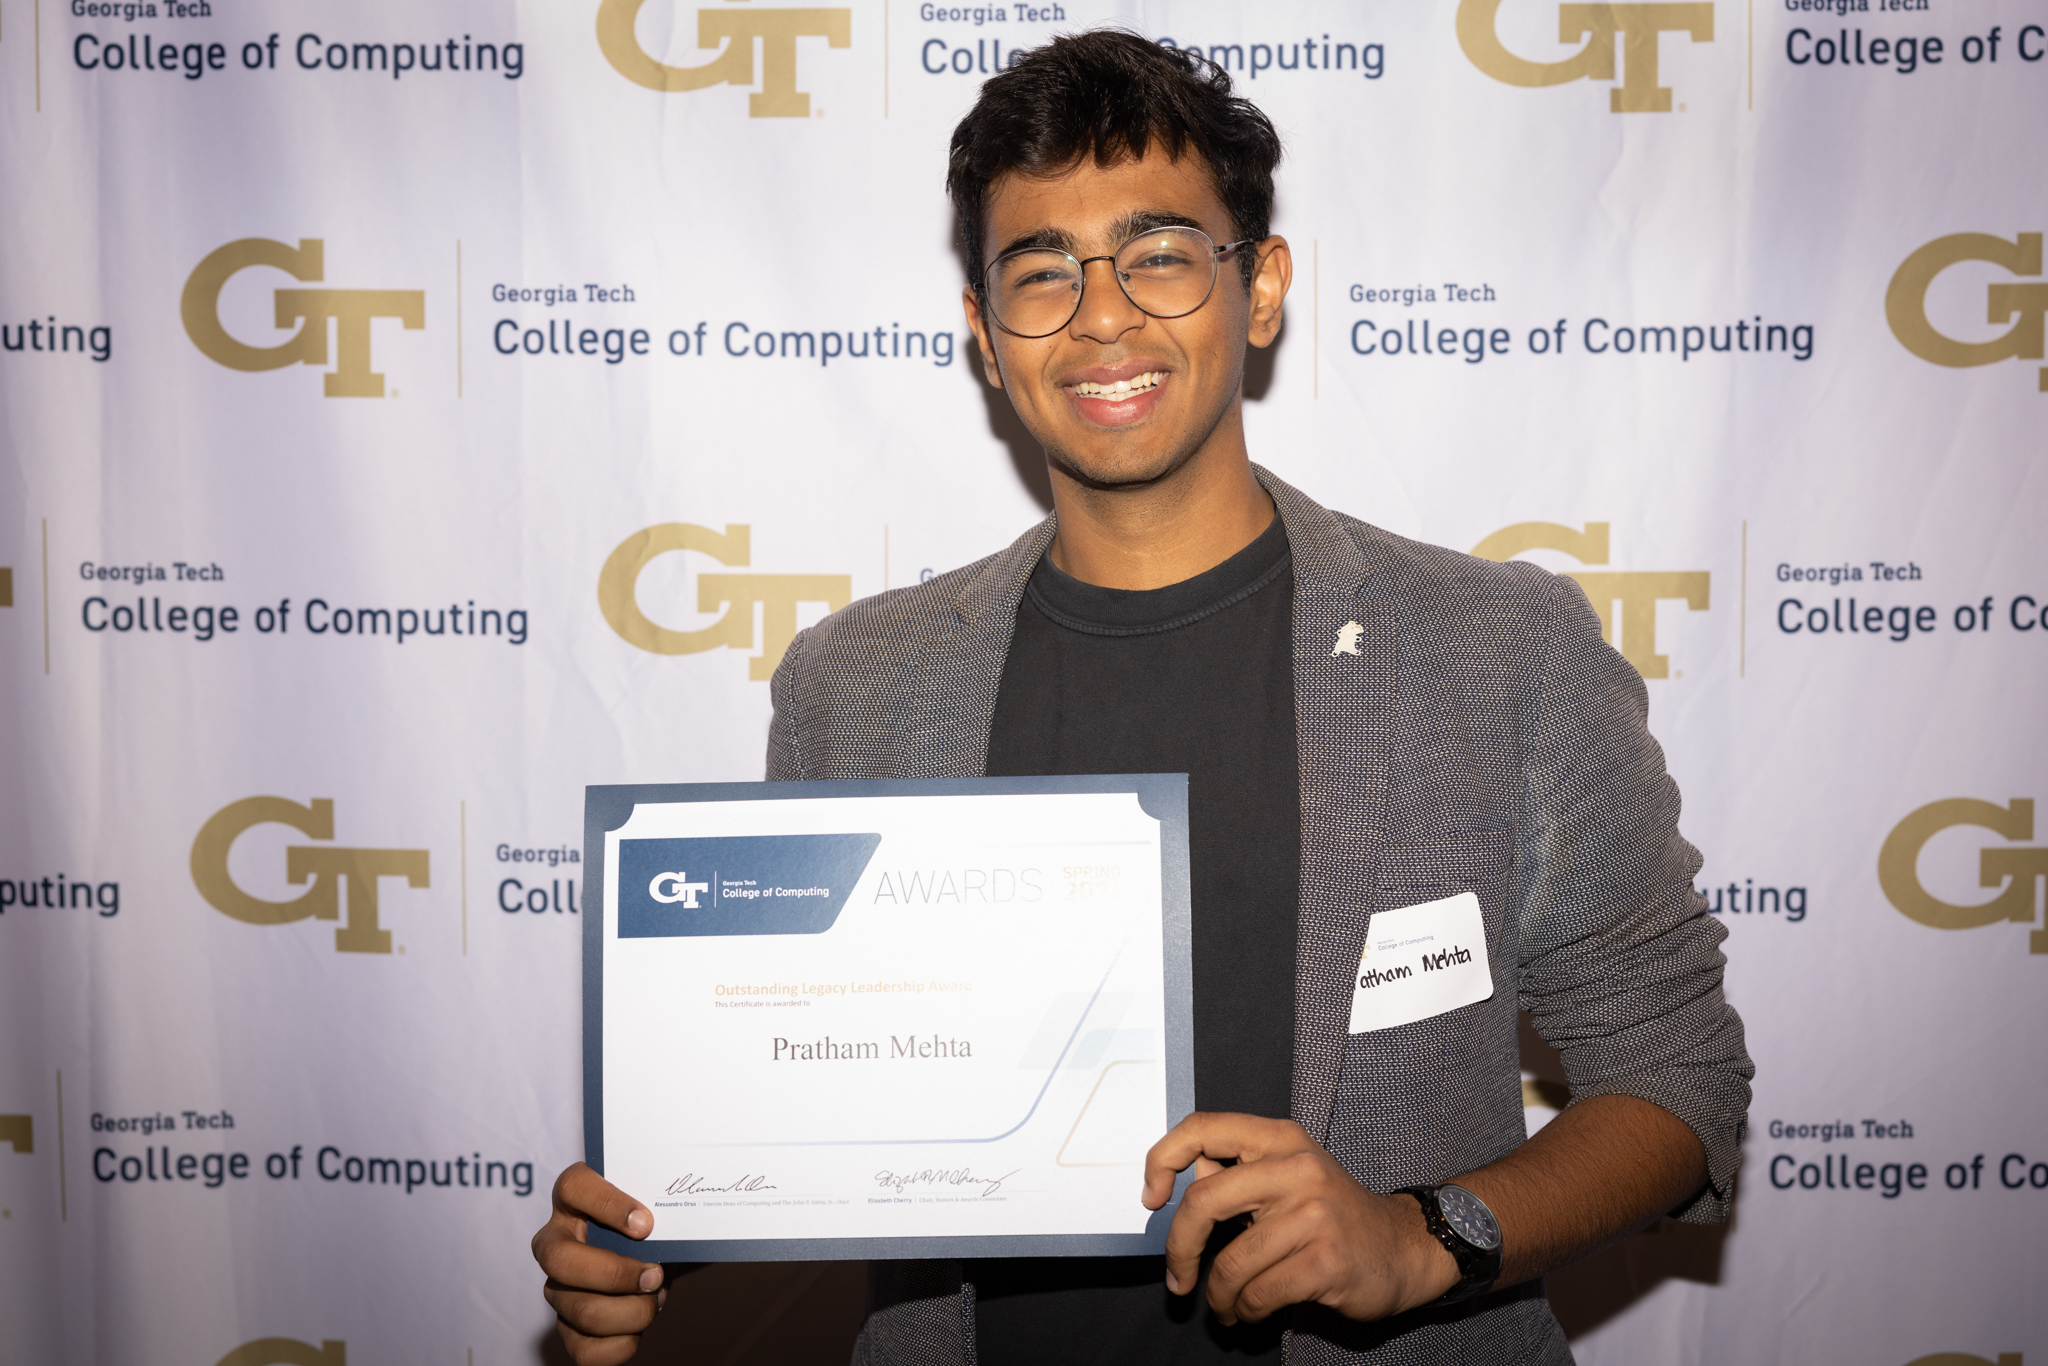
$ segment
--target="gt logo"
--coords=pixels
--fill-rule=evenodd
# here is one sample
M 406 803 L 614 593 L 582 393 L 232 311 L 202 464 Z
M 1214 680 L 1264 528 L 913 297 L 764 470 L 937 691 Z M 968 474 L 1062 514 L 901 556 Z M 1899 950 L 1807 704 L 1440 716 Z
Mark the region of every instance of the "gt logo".
M 1981 233 L 1959 233 L 1932 240 L 1909 255 L 1896 271 L 1886 293 L 1886 318 L 1896 338 L 1915 356 L 1938 365 L 1961 368 L 1989 364 L 2006 359 L 2039 360 L 2044 358 L 2044 315 L 2048 315 L 2048 282 L 1990 283 L 1987 289 L 1987 322 L 2013 324 L 2002 336 L 1983 342 L 1959 342 L 1940 333 L 1926 317 L 1926 294 L 1935 277 L 1952 265 L 1965 261 L 1985 261 L 1999 266 L 2016 276 L 2040 276 L 2043 272 L 2043 233 L 2018 233 L 2012 241 Z M 2038 375 L 2038 390 L 2048 393 L 2048 365 Z
M 686 909 L 699 909 L 698 894 L 709 890 L 709 882 L 688 882 L 686 872 L 660 872 L 650 882 L 648 891 L 651 899 L 664 904 L 680 904 Z M 672 891 L 665 892 L 663 887 L 671 887 Z
M 188 278 L 181 297 L 181 317 L 189 337 L 204 355 L 230 369 L 249 372 L 272 370 L 296 363 L 322 367 L 328 363 L 328 319 L 336 321 L 337 367 L 323 378 L 325 396 L 381 397 L 385 394 L 384 376 L 371 370 L 371 319 L 396 318 L 410 331 L 424 328 L 424 292 L 419 290 L 285 289 L 275 290 L 275 324 L 281 329 L 303 319 L 299 332 L 282 344 L 266 348 L 250 346 L 230 336 L 218 318 L 218 299 L 228 279 L 253 265 L 274 267 L 301 281 L 320 282 L 324 273 L 324 242 L 320 239 L 301 239 L 296 249 L 271 239 L 251 238 L 228 243 L 206 256 Z
M 762 44 L 761 89 L 749 96 L 750 117 L 810 117 L 810 94 L 796 90 L 797 38 L 822 36 L 833 49 L 850 47 L 850 8 L 782 8 L 698 11 L 698 47 L 705 49 L 725 48 L 716 58 L 699 66 L 675 67 L 656 61 L 641 45 L 634 26 L 645 0 L 602 0 L 596 23 L 599 46 L 608 62 L 623 75 L 643 87 L 662 92 L 693 91 L 724 83 L 745 87 L 755 85 L 754 46 L 757 38 Z
M 632 645 L 656 654 L 698 653 L 723 646 L 750 652 L 755 646 L 754 604 L 762 605 L 762 653 L 750 660 L 749 677 L 755 681 L 768 681 L 796 634 L 796 607 L 801 602 L 821 602 L 834 611 L 847 605 L 851 597 L 851 576 L 823 574 L 697 574 L 697 611 L 710 612 L 726 606 L 724 614 L 707 628 L 680 632 L 659 626 L 642 611 L 635 596 L 640 575 L 655 557 L 676 550 L 698 551 L 727 566 L 745 567 L 750 559 L 750 527 L 728 524 L 723 534 L 694 524 L 668 523 L 648 527 L 627 538 L 611 553 L 599 575 L 598 596 L 601 613 L 615 632 Z
M 345 884 L 347 921 L 334 932 L 337 952 L 391 953 L 391 933 L 379 926 L 379 878 L 402 877 L 414 888 L 429 887 L 429 851 L 422 849 L 378 849 L 307 845 L 286 847 L 286 878 L 294 886 L 313 880 L 306 893 L 289 901 L 274 902 L 251 896 L 235 885 L 228 864 L 229 850 L 240 835 L 259 824 L 280 822 L 322 842 L 334 838 L 333 800 L 317 798 L 305 806 L 280 797 L 258 796 L 237 801 L 218 811 L 202 827 L 191 848 L 190 866 L 195 885 L 207 902 L 226 916 L 254 925 L 281 925 L 305 919 L 339 920 Z
M 2003 888 L 1997 896 L 1978 904 L 1947 903 L 1924 888 L 1917 867 L 1922 850 L 1936 834 L 1961 826 L 1983 827 L 2014 843 L 2034 839 L 2034 800 L 2016 797 L 2006 806 L 1965 797 L 1932 802 L 1907 815 L 1888 835 L 1879 853 L 1878 868 L 1880 887 L 1893 906 L 1909 918 L 1930 927 L 1949 930 L 1976 928 L 2002 922 L 2032 924 L 2038 919 L 2037 886 L 2048 877 L 2048 847 L 1985 847 L 1979 853 L 1979 882 L 1985 888 Z M 2037 928 L 2030 934 L 2030 952 L 2048 955 L 2048 928 Z
M 1587 40 L 1576 55 L 1558 62 L 1533 62 L 1509 52 L 1499 39 L 1495 23 L 1502 0 L 1462 0 L 1456 15 L 1457 37 L 1466 55 L 1480 71 L 1506 84 L 1522 87 L 1544 87 L 1579 80 L 1614 81 L 1617 37 L 1622 46 L 1622 83 L 1610 92 L 1611 112 L 1670 112 L 1673 90 L 1659 85 L 1659 34 L 1684 31 L 1695 43 L 1714 40 L 1713 3 L 1567 3 L 1559 5 L 1559 41 Z
M 1656 652 L 1656 611 L 1659 601 L 1683 600 L 1693 612 L 1709 608 L 1710 578 L 1709 571 L 1674 571 L 1602 572 L 1566 571 L 1585 591 L 1601 620 L 1603 639 L 1616 646 L 1616 618 L 1620 626 L 1618 650 L 1646 680 L 1668 678 L 1670 658 Z M 1505 527 L 1482 540 L 1471 553 L 1481 558 L 1503 562 L 1536 548 L 1563 552 L 1589 565 L 1606 565 L 1609 560 L 1609 523 L 1587 523 L 1582 532 L 1554 523 L 1530 522 Z

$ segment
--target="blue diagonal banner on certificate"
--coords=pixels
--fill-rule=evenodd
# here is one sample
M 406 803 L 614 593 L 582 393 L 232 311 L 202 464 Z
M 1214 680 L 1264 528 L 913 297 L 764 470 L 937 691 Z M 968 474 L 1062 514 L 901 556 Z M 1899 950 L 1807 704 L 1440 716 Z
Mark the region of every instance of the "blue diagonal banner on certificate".
M 818 934 L 830 929 L 881 841 L 879 833 L 734 836 L 718 838 L 620 840 L 619 848 L 618 936 L 622 938 Z
M 654 1235 L 633 1254 L 667 1261 L 1156 1253 L 1172 1210 L 1149 1212 L 1135 1198 L 1144 1151 L 1192 1108 L 1185 776 L 1134 776 L 590 788 L 588 796 L 585 949 L 586 1149 L 591 1164 L 656 1213 Z M 624 1248 L 625 1240 L 593 1230 L 593 1240 Z

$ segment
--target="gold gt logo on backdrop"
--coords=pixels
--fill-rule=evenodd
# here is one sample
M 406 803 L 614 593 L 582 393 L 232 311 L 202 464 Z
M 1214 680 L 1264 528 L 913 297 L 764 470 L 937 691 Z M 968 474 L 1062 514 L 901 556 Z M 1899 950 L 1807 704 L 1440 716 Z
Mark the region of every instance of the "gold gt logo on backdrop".
M 223 1356 L 215 1366 L 345 1366 L 345 1342 L 325 1339 L 320 1347 L 289 1338 L 264 1338 L 245 1343 Z
M 1616 619 L 1619 623 L 1619 651 L 1645 680 L 1669 677 L 1669 657 L 1656 653 L 1656 607 L 1663 600 L 1684 601 L 1693 612 L 1709 608 L 1710 578 L 1709 571 L 1567 572 L 1586 592 L 1600 618 L 1603 639 L 1616 646 Z M 1586 523 L 1583 532 L 1555 523 L 1529 522 L 1508 526 L 1483 539 L 1472 551 L 1473 555 L 1502 563 L 1535 548 L 1559 551 L 1591 566 L 1609 563 L 1609 523 Z
M 2040 276 L 2043 272 L 2043 233 L 2019 233 L 2012 241 L 1982 233 L 1959 233 L 1939 238 L 1912 252 L 1894 273 L 1886 294 L 1886 315 L 1892 332 L 1906 349 L 1923 360 L 1947 367 L 1973 367 L 2008 359 L 2035 360 L 2044 359 L 2044 315 L 2048 315 L 2048 282 L 2018 283 L 1995 282 L 1988 285 L 1987 321 L 1995 325 L 2013 320 L 2011 328 L 2001 336 L 1985 342 L 1958 342 L 1939 332 L 1926 317 L 1925 296 L 1935 277 L 1950 266 L 1966 261 L 1989 261 L 2016 276 Z M 2038 375 L 2038 390 L 2048 393 L 2048 365 Z
M 667 523 L 646 528 L 625 539 L 609 556 L 599 576 L 598 597 L 601 611 L 611 628 L 628 643 L 656 654 L 691 654 L 722 646 L 749 652 L 755 648 L 754 604 L 762 605 L 762 653 L 750 661 L 749 677 L 757 682 L 769 679 L 796 634 L 797 604 L 817 601 L 836 611 L 851 602 L 851 575 L 822 574 L 697 574 L 697 611 L 726 611 L 713 625 L 694 631 L 669 630 L 644 615 L 636 600 L 637 581 L 647 564 L 663 553 L 692 549 L 730 567 L 746 567 L 750 557 L 750 527 L 729 524 L 723 534 L 688 523 Z
M 1622 49 L 1622 83 L 1610 92 L 1611 112 L 1670 112 L 1673 90 L 1658 84 L 1660 33 L 1685 31 L 1694 42 L 1711 42 L 1715 33 L 1711 0 L 1689 3 L 1567 3 L 1559 5 L 1559 40 L 1567 43 L 1585 39 L 1585 45 L 1572 57 L 1556 62 L 1534 62 L 1509 52 L 1499 39 L 1496 23 L 1502 0 L 1462 0 L 1456 15 L 1457 36 L 1466 55 L 1480 71 L 1504 83 L 1520 87 L 1545 87 L 1579 80 L 1614 81 L 1617 37 Z
M 1950 930 L 1976 928 L 2002 922 L 2033 924 L 2037 918 L 2037 885 L 2048 878 L 2048 847 L 1985 846 L 1979 854 L 1979 882 L 1985 888 L 2003 888 L 1997 896 L 1978 904 L 1955 904 L 1940 899 L 1926 889 L 1917 873 L 1920 853 L 1933 836 L 1951 828 L 1973 826 L 1991 830 L 2013 844 L 2034 839 L 2034 800 L 2015 797 L 2006 806 L 1967 797 L 1935 801 L 1912 812 L 1889 833 L 1880 851 L 1878 865 L 1879 886 L 1894 907 L 1910 919 L 1934 928 Z M 2048 955 L 2048 928 L 2036 928 L 2030 935 L 2030 952 Z
M 290 901 L 274 902 L 251 896 L 236 885 L 227 866 L 230 848 L 239 836 L 260 823 L 281 823 L 323 842 L 334 838 L 333 801 L 317 798 L 305 806 L 281 797 L 257 796 L 234 802 L 214 814 L 200 830 L 191 848 L 190 867 L 196 887 L 207 902 L 226 915 L 249 924 L 278 925 L 309 919 L 338 920 L 345 895 L 347 921 L 334 932 L 338 952 L 391 953 L 391 933 L 379 926 L 378 882 L 381 877 L 404 877 L 413 888 L 429 887 L 429 850 L 419 849 L 382 849 L 305 845 L 286 847 L 286 881 L 297 886 L 313 880 L 306 893 Z
M 316 367 L 328 364 L 328 319 L 336 321 L 336 367 L 323 378 L 327 397 L 383 397 L 384 376 L 371 370 L 371 319 L 397 317 L 408 331 L 424 328 L 424 290 L 282 289 L 275 291 L 275 324 L 281 329 L 303 319 L 299 330 L 290 340 L 273 347 L 252 347 L 230 336 L 218 318 L 218 298 L 230 276 L 253 266 L 272 266 L 301 281 L 321 282 L 324 274 L 323 239 L 301 239 L 297 248 L 270 239 L 250 238 L 228 243 L 203 259 L 188 278 L 180 301 L 184 329 L 201 352 L 229 369 L 254 372 L 281 368 L 298 362 Z
M 608 62 L 625 77 L 644 87 L 661 92 L 692 91 L 724 83 L 748 88 L 755 84 L 754 45 L 757 38 L 762 44 L 761 89 L 749 96 L 750 117 L 810 117 L 810 95 L 796 89 L 797 38 L 822 37 L 835 49 L 850 47 L 850 8 L 770 8 L 743 10 L 702 9 L 698 11 L 698 47 L 724 50 L 707 64 L 686 67 L 668 66 L 648 54 L 638 40 L 635 24 L 644 0 L 602 0 L 596 22 L 599 45 Z

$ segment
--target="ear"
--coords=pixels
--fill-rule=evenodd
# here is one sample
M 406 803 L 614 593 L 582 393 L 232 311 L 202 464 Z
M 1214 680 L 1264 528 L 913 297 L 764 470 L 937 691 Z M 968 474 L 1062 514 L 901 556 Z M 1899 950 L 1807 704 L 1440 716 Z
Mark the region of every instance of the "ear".
M 1257 261 L 1251 285 L 1251 312 L 1248 339 L 1251 346 L 1263 348 L 1271 345 L 1281 331 L 1284 299 L 1291 285 L 1292 275 L 1291 250 L 1283 237 L 1271 236 L 1256 245 Z
M 963 289 L 963 308 L 967 322 L 974 335 L 983 362 L 985 376 L 991 385 L 999 389 L 1004 387 L 988 324 L 981 311 L 977 294 L 971 285 Z

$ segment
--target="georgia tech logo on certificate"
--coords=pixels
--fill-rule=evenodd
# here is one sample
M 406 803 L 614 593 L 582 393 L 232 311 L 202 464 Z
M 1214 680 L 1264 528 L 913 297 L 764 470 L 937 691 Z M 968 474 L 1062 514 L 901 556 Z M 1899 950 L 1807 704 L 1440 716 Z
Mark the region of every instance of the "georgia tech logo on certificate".
M 380 926 L 379 878 L 402 877 L 413 888 L 429 887 L 429 850 L 340 847 L 324 844 L 287 846 L 286 880 L 295 886 L 312 881 L 304 895 L 277 903 L 250 895 L 235 884 L 228 865 L 229 852 L 237 837 L 259 824 L 279 822 L 320 842 L 334 839 L 333 800 L 318 797 L 306 806 L 281 797 L 259 796 L 235 801 L 214 814 L 201 828 L 191 848 L 190 866 L 195 885 L 204 899 L 224 915 L 254 925 L 283 925 L 306 919 L 337 920 L 341 915 L 345 885 L 346 922 L 335 930 L 336 951 L 389 954 L 392 950 L 391 933 Z
M 324 240 L 301 239 L 297 248 L 269 239 L 249 238 L 227 243 L 204 258 L 188 278 L 181 297 L 181 317 L 188 336 L 204 355 L 230 369 L 252 372 L 272 370 L 298 363 L 320 367 L 329 364 L 328 320 L 335 320 L 337 340 L 335 368 L 324 376 L 324 394 L 329 397 L 384 397 L 385 377 L 371 368 L 371 319 L 396 318 L 410 331 L 424 328 L 424 291 L 379 289 L 276 289 L 275 322 L 280 329 L 301 322 L 298 333 L 275 347 L 254 347 L 232 337 L 218 316 L 219 295 L 231 276 L 256 265 L 276 268 L 305 283 L 324 280 Z
M 794 8 L 700 9 L 697 13 L 697 43 L 701 49 L 724 49 L 709 62 L 690 66 L 669 66 L 650 56 L 637 37 L 636 22 L 645 0 L 602 0 L 596 20 L 598 43 L 605 57 L 618 72 L 639 85 L 660 92 L 694 91 L 720 84 L 750 87 L 756 83 L 755 42 L 761 40 L 761 89 L 749 96 L 750 117 L 810 117 L 810 95 L 796 88 L 797 40 L 801 37 L 824 38 L 833 49 L 850 47 L 851 15 L 850 8 Z
M 2038 918 L 2038 888 L 2048 877 L 2048 847 L 2012 847 L 2035 837 L 2035 802 L 2029 798 L 2013 798 L 2006 806 L 1971 798 L 1953 798 L 1929 803 L 1906 816 L 1886 837 L 1878 858 L 1878 878 L 1885 896 L 1899 912 L 1918 923 L 1945 930 L 1978 928 L 2004 922 L 2034 925 Z M 1978 855 L 1978 875 L 1982 887 L 2002 889 L 1988 901 L 1956 904 L 1936 896 L 1920 880 L 1920 853 L 1936 834 L 1961 826 L 1983 827 L 2011 843 L 1985 846 Z M 2035 928 L 2029 937 L 2030 953 L 2048 954 L 2048 928 Z
M 1523 87 L 1551 86 L 1579 80 L 1614 81 L 1618 39 L 1622 50 L 1622 84 L 1610 91 L 1611 112 L 1671 112 L 1674 92 L 1658 83 L 1660 34 L 1684 32 L 1697 44 L 1714 40 L 1713 3 L 1566 3 L 1558 5 L 1560 42 L 1586 41 L 1573 57 L 1554 62 L 1534 62 L 1509 52 L 1497 35 L 1497 16 L 1503 0 L 1462 0 L 1455 17 L 1458 40 L 1468 58 L 1484 73 L 1506 84 Z
M 620 637 L 636 647 L 657 654 L 689 654 L 725 647 L 748 652 L 756 648 L 753 605 L 762 605 L 761 653 L 749 661 L 749 678 L 755 681 L 768 681 L 796 634 L 796 608 L 799 603 L 824 603 L 830 611 L 845 607 L 851 601 L 851 576 L 826 574 L 696 574 L 696 611 L 710 613 L 725 609 L 717 622 L 698 630 L 672 630 L 658 625 L 640 607 L 636 592 L 641 574 L 654 558 L 673 551 L 693 550 L 729 567 L 747 567 L 750 557 L 750 527 L 728 524 L 723 533 L 688 523 L 665 523 L 639 530 L 614 549 L 599 574 L 598 601 L 605 620 Z
M 1603 639 L 1621 653 L 1646 680 L 1670 677 L 1670 658 L 1657 652 L 1656 619 L 1658 602 L 1670 600 L 1683 601 L 1693 611 L 1709 610 L 1710 571 L 1573 571 L 1564 571 L 1583 588 L 1600 618 Z M 1509 526 L 1486 537 L 1471 552 L 1480 558 L 1504 562 L 1533 549 L 1547 549 L 1565 553 L 1587 565 L 1600 566 L 1609 563 L 1610 523 L 1586 523 L 1583 532 L 1555 523 L 1529 522 Z M 1619 645 L 1616 641 L 1616 619 L 1619 623 Z
M 274 1337 L 254 1340 L 235 1348 L 220 1359 L 216 1366 L 346 1366 L 345 1342 L 325 1339 L 319 1347 L 294 1339 Z
M 621 939 L 768 934 L 821 934 L 831 928 L 880 844 L 881 836 L 872 832 L 684 839 L 629 839 L 619 841 L 618 933 Z
M 1983 233 L 1958 233 L 1938 238 L 1913 251 L 1898 268 L 1888 286 L 1885 302 L 1887 320 L 1894 335 L 1913 355 L 1937 365 L 1960 368 L 1991 364 L 2005 359 L 2036 360 L 2044 359 L 2044 317 L 2048 317 L 2048 281 L 1993 281 L 1987 285 L 1986 320 L 1993 324 L 2012 323 L 2003 335 L 1981 342 L 1959 342 L 1938 331 L 1926 316 L 1926 295 L 1935 278 L 1950 266 L 1967 261 L 1987 261 L 2020 278 L 2043 274 L 2043 233 L 2022 233 L 2009 240 Z M 2048 365 L 2038 373 L 2038 390 L 2048 394 Z

